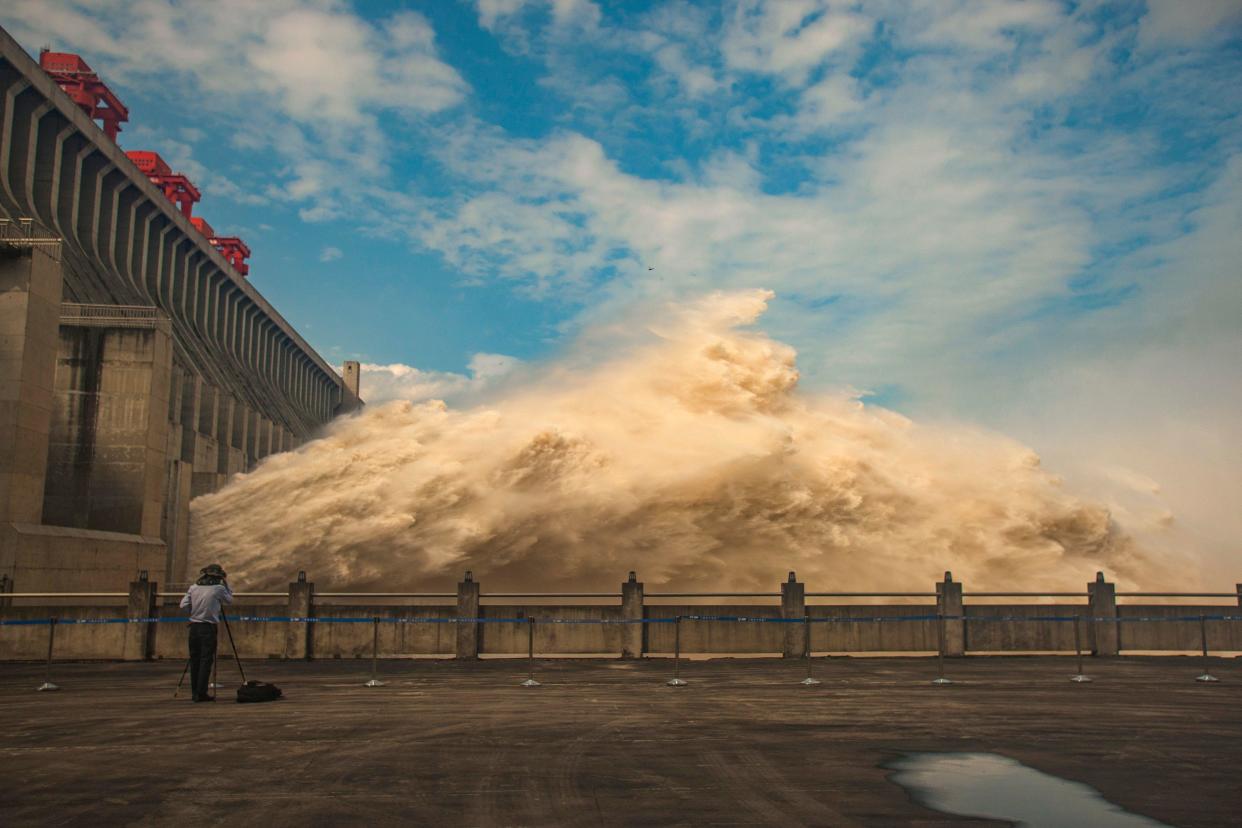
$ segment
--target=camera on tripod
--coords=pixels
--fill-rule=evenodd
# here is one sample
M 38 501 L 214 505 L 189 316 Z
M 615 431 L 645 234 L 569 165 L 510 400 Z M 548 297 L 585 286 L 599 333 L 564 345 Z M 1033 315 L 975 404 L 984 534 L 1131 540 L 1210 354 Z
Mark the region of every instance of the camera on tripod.
M 195 582 L 197 585 L 208 586 L 224 584 L 227 579 L 227 573 L 217 564 L 212 564 L 202 568 L 200 577 Z

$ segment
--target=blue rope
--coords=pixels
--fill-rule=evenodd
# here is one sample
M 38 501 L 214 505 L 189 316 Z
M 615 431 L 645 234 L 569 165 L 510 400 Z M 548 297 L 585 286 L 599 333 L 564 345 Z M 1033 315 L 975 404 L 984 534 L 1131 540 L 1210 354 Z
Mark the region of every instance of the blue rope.
M 603 625 L 626 624 L 667 624 L 679 621 L 797 624 L 812 623 L 874 623 L 946 621 L 979 622 L 1097 622 L 1101 623 L 1158 622 L 1232 622 L 1242 620 L 1242 616 L 1218 615 L 1092 617 L 1087 616 L 941 616 L 924 614 L 904 616 L 859 616 L 795 618 L 782 618 L 747 616 L 689 615 L 633 619 L 576 619 L 527 617 L 509 618 L 461 618 L 381 616 L 367 617 L 232 616 L 231 620 L 242 623 L 373 623 L 424 624 L 531 624 Z M 188 623 L 189 617 L 165 617 L 76 619 L 71 618 L 0 619 L 0 626 L 31 626 L 57 624 L 91 625 L 106 624 Z

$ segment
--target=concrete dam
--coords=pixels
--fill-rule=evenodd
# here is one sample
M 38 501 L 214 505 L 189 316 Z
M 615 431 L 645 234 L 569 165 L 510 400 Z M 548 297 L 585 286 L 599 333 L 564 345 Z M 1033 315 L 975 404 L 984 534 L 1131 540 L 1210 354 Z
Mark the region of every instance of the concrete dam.
M 152 153 L 124 153 L 113 141 L 128 111 L 78 56 L 47 53 L 37 62 L 0 28 L 0 418 L 0 588 L 7 591 L 123 589 L 139 571 L 162 583 L 186 581 L 190 502 L 267 456 L 296 447 L 337 414 L 358 407 L 358 365 L 348 362 L 342 378 L 246 279 L 248 249 L 240 239 L 219 237 L 189 209 L 199 192 Z

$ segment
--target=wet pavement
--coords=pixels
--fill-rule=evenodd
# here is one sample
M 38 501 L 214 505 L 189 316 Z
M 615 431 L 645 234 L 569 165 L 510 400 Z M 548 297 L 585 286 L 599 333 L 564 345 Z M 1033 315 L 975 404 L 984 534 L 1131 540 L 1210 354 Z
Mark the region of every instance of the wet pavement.
M 1127 811 L 1177 826 L 1237 825 L 1242 738 L 1242 659 L 1214 659 L 1219 684 L 1197 684 L 1201 660 L 1182 657 L 1137 657 L 1088 661 L 1092 684 L 1072 684 L 1073 659 L 1053 657 L 982 657 L 946 660 L 950 686 L 934 687 L 935 659 L 816 659 L 817 686 L 801 686 L 806 664 L 772 659 L 723 659 L 682 663 L 683 688 L 668 687 L 670 661 L 550 660 L 536 663 L 537 688 L 520 688 L 527 666 L 520 660 L 380 662 L 383 687 L 367 688 L 370 661 L 253 662 L 247 675 L 282 685 L 286 699 L 262 705 L 206 704 L 171 698 L 183 665 L 175 662 L 58 664 L 52 675 L 61 692 L 35 693 L 44 676 L 41 664 L 0 664 L 0 813 L 5 825 L 208 825 L 260 821 L 268 828 L 287 825 L 986 825 L 999 823 L 944 814 L 921 805 L 891 780 L 886 764 L 905 754 L 932 751 L 996 752 L 1054 776 L 1087 784 Z M 234 665 L 222 663 L 222 683 L 237 684 Z

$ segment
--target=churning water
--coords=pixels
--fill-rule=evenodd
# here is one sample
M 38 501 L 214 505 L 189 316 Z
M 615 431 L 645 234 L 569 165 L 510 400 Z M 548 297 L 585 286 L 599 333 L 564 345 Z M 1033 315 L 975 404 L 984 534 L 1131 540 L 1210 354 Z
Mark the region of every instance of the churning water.
M 630 569 L 650 587 L 773 590 L 789 569 L 817 588 L 924 590 L 947 569 L 977 588 L 1061 589 L 1080 586 L 1099 568 L 1132 583 L 1152 575 L 1152 565 L 1113 524 L 1107 509 L 1066 492 L 1030 449 L 999 435 L 965 427 L 921 425 L 844 393 L 812 394 L 799 390 L 794 350 L 750 327 L 764 312 L 771 293 L 717 293 L 628 325 L 589 330 L 567 356 L 483 403 L 456 410 L 441 402 L 380 404 L 338 421 L 298 451 L 269 457 L 253 472 L 193 502 L 194 560 L 220 560 L 248 590 L 283 585 L 301 568 L 323 586 L 414 590 L 448 586 L 468 569 L 498 588 L 613 590 Z
M 896 771 L 891 779 L 911 792 L 919 802 L 935 810 L 956 815 L 1006 820 L 1031 828 L 1151 828 L 1166 824 L 1124 810 L 1106 800 L 1090 786 L 1042 773 L 1008 757 L 989 753 L 919 753 L 904 757 L 885 766 Z

